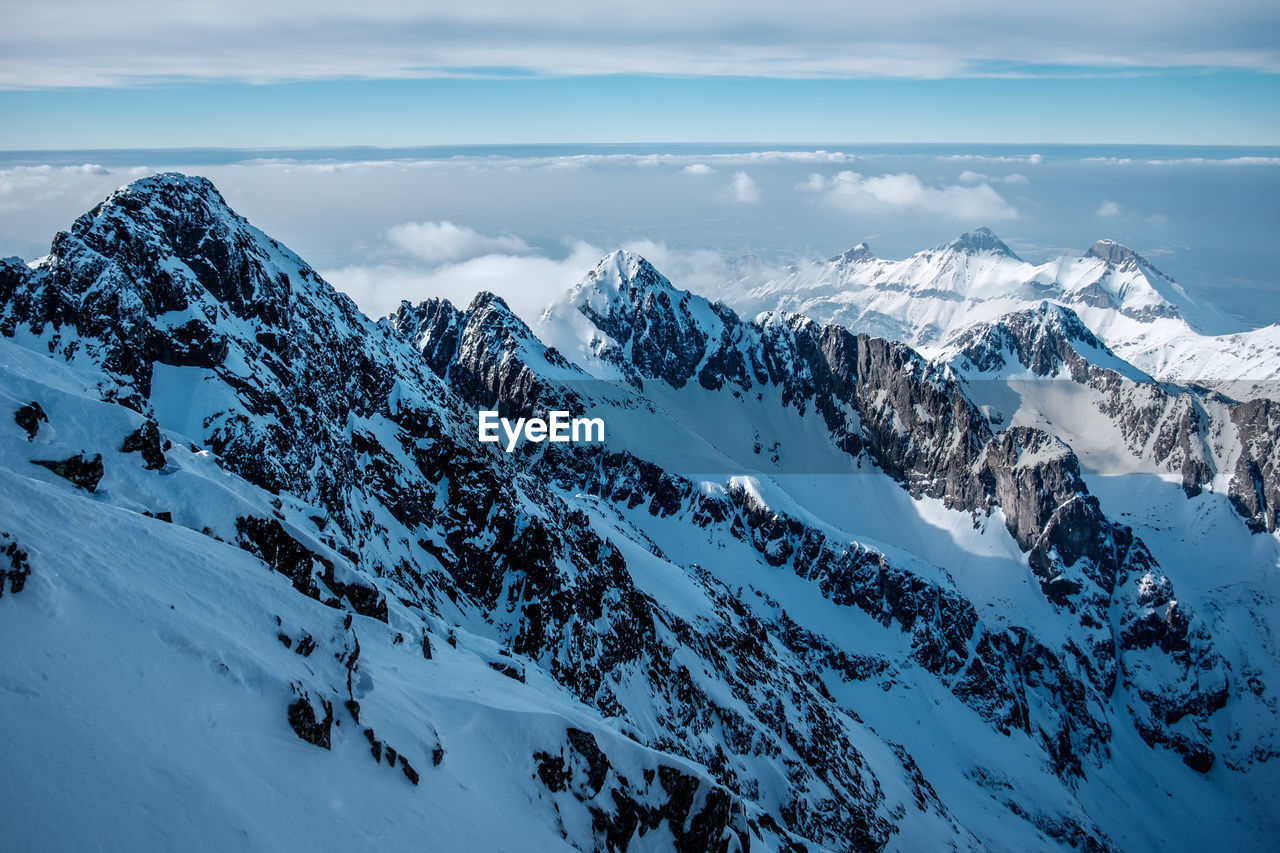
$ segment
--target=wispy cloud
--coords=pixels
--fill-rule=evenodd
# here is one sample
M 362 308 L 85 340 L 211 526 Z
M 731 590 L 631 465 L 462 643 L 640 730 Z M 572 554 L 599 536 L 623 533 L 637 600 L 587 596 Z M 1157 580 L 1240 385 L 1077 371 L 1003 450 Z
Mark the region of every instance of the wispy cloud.
M 1095 164 L 1121 166 L 1140 165 L 1161 166 L 1280 166 L 1280 157 L 1264 156 L 1243 156 L 1220 158 L 1193 157 L 1166 159 L 1137 159 L 1125 157 L 1093 157 L 1083 158 L 1081 162 Z
M 534 8 L 522 0 L 493 0 L 480 4 L 387 0 L 359 5 L 331 0 L 287 0 L 266 4 L 252 0 L 224 0 L 216 5 L 142 0 L 108 4 L 83 0 L 10 5 L 0 42 L 0 83 L 13 87 L 125 85 L 172 79 L 236 79 L 255 83 L 312 79 L 611 74 L 741 75 L 772 77 L 939 77 L 960 74 L 1009 77 L 1064 74 L 1063 69 L 1129 70 L 1172 66 L 1280 70 L 1275 4 L 1226 0 L 1210 5 L 1182 0 L 1117 4 L 1104 0 L 1081 0 L 1068 6 L 996 0 L 975 6 L 935 0 L 911 0 L 854 11 L 823 0 L 797 0 L 784 6 L 755 0 L 690 3 L 673 0 L 603 6 L 591 0 L 548 0 Z
M 1044 156 L 1038 153 L 1034 153 L 1023 155 L 991 155 L 969 154 L 961 154 L 943 155 L 938 157 L 939 160 L 949 162 L 964 162 L 1010 164 L 1014 163 L 1038 165 L 1044 163 Z
M 1117 202 L 1110 200 L 1104 200 L 1100 205 L 1096 212 L 1096 216 L 1103 218 L 1114 218 L 1120 215 L 1122 211 L 1121 207 Z
M 989 184 L 932 186 L 926 184 L 913 173 L 888 174 L 876 177 L 867 177 L 851 171 L 842 171 L 829 178 L 815 173 L 797 187 L 803 191 L 820 193 L 826 204 L 861 212 L 870 212 L 877 208 L 926 214 L 976 222 L 1017 219 L 1018 211 L 996 192 Z
M 1012 184 L 1028 184 L 1028 178 L 1023 174 L 1015 173 L 1004 176 L 991 176 L 984 173 L 977 172 L 965 169 L 957 178 L 961 183 L 972 184 L 994 182 L 1000 182 Z

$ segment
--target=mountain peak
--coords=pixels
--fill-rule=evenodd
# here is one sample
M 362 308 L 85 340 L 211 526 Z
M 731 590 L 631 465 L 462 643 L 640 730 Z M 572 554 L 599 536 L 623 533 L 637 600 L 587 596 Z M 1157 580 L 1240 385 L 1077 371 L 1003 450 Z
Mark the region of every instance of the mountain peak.
M 129 211 L 138 211 L 149 207 L 169 211 L 189 209 L 193 203 L 199 203 L 235 215 L 215 185 L 208 178 L 175 172 L 164 172 L 140 178 L 116 189 L 87 215 L 93 218 L 112 208 L 122 208 Z
M 570 301 L 580 309 L 587 305 L 599 313 L 608 313 L 609 305 L 620 302 L 629 304 L 635 302 L 640 295 L 651 290 L 674 290 L 673 285 L 647 259 L 636 253 L 619 249 L 605 256 L 597 265 L 570 293 Z
M 467 313 L 477 313 L 487 311 L 494 311 L 515 316 L 506 301 L 500 296 L 489 291 L 479 291 L 475 296 L 467 309 Z
M 657 284 L 665 284 L 670 287 L 670 282 L 645 258 L 639 254 L 618 248 L 603 258 L 589 276 L 592 280 L 609 282 L 615 285 L 628 284 L 639 287 Z
M 872 251 L 866 242 L 859 242 L 857 245 L 841 254 L 833 257 L 829 259 L 831 263 L 842 264 L 865 262 L 872 261 L 877 259 Z
M 1021 260 L 994 232 L 985 227 L 980 227 L 971 232 L 967 232 L 941 247 L 941 249 L 970 254 L 993 254 L 1017 260 Z
M 1103 239 L 1095 242 L 1086 253 L 1084 257 L 1089 258 L 1096 258 L 1117 269 L 1126 270 L 1135 268 L 1138 262 L 1146 263 L 1145 259 L 1128 247 L 1109 239 Z
M 140 178 L 111 192 L 105 199 L 75 221 L 70 231 L 71 236 L 85 240 L 106 254 L 118 254 L 121 227 L 134 234 L 136 239 L 157 239 L 184 255 L 196 256 L 202 254 L 199 248 L 204 237 L 211 236 L 220 242 L 235 243 L 238 250 L 244 250 L 247 243 L 257 242 L 272 243 L 271 239 L 250 226 L 244 218 L 234 211 L 208 178 L 167 171 Z M 55 239 L 55 255 L 58 247 Z

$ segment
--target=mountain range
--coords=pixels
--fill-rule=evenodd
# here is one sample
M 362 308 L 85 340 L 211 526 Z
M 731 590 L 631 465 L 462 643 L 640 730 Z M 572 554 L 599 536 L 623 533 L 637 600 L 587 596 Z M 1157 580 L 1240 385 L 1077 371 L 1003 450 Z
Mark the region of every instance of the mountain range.
M 1269 848 L 1277 826 L 1280 411 L 1266 390 L 1280 368 L 1275 326 L 1244 333 L 1129 249 L 1101 241 L 1080 258 L 1031 266 L 985 229 L 901 262 L 877 260 L 865 246 L 765 285 L 728 282 L 718 301 L 680 289 L 640 256 L 615 251 L 531 323 L 483 292 L 464 308 L 433 298 L 371 321 L 295 254 L 236 214 L 208 180 L 168 173 L 123 186 L 56 237 L 44 259 L 0 261 L 0 479 L 0 630 L 6 838 L 17 849 L 355 847 L 586 850 L 1131 850 Z M 604 443 L 523 443 L 512 453 L 476 439 L 479 409 L 525 418 L 563 409 L 605 421 Z
M 782 278 L 772 278 L 749 265 L 715 294 L 748 317 L 764 309 L 800 312 L 821 323 L 837 323 L 907 343 L 933 359 L 944 354 L 954 339 L 980 322 L 994 323 L 1012 312 L 1031 309 L 1045 301 L 1069 308 L 1120 357 L 1159 380 L 1201 384 L 1234 396 L 1276 396 L 1272 383 L 1280 370 L 1280 323 L 1252 329 L 1180 285 L 1131 248 L 1101 239 L 1078 257 L 1059 257 L 1037 266 L 1021 259 L 990 230 L 983 228 L 899 261 L 878 259 L 864 242 L 825 262 L 793 267 Z

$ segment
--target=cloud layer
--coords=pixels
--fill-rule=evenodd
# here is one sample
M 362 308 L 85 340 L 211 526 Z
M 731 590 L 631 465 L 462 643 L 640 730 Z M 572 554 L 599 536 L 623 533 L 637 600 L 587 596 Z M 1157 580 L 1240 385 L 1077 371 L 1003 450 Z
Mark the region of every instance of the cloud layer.
M 1214 5 L 1182 0 L 1082 0 L 1073 4 L 1028 4 L 1019 0 L 990 0 L 979 5 L 923 0 L 881 4 L 796 0 L 783 6 L 764 0 L 700 3 L 656 0 L 643 4 L 600 4 L 591 0 L 548 0 L 533 7 L 522 0 L 491 0 L 479 4 L 386 0 L 355 4 L 330 0 L 277 0 L 271 3 L 229 0 L 215 4 L 136 0 L 107 4 L 85 0 L 57 0 L 47 3 L 10 4 L 0 42 L 0 85 L 11 87 L 126 85 L 154 79 L 234 79 L 261 82 L 360 77 L 382 78 L 519 73 L 585 75 L 622 73 L 788 77 L 938 77 L 959 74 L 1023 76 L 1062 66 L 1110 69 L 1183 66 L 1280 70 L 1280 7 L 1254 0 L 1222 0 Z
M 815 172 L 799 188 L 821 194 L 823 201 L 835 207 L 864 212 L 885 208 L 972 222 L 1005 221 L 1019 218 L 1019 212 L 988 184 L 929 186 L 913 173 L 888 174 L 869 178 L 853 171 L 842 171 L 829 178 Z M 967 171 L 960 176 L 960 180 L 970 182 L 987 178 Z
M 161 168 L 209 176 L 234 208 L 305 258 L 374 316 L 393 309 L 402 300 L 442 295 L 466 304 L 478 289 L 492 289 L 530 313 L 581 278 L 605 253 L 618 247 L 637 249 L 683 287 L 706 292 L 750 281 L 756 268 L 783 267 L 837 254 L 865 239 L 882 258 L 902 257 L 986 224 L 1029 261 L 1081 252 L 1099 238 L 1113 238 L 1159 261 L 1184 286 L 1259 322 L 1280 320 L 1280 298 L 1275 292 L 1276 233 L 1280 233 L 1280 162 L 1245 150 L 1183 149 L 1173 151 L 1178 165 L 1151 166 L 1145 160 L 1166 153 L 1132 146 L 1044 150 L 985 146 L 837 151 L 724 151 L 657 147 L 632 153 L 583 149 L 552 155 L 543 147 L 513 149 L 505 156 L 413 153 L 412 159 L 355 160 L 350 151 L 320 151 L 267 160 L 252 152 L 113 152 L 50 154 L 42 162 L 29 153 L 0 158 L 0 255 L 33 259 L 47 253 L 51 239 L 116 187 Z M 760 193 L 759 203 L 736 203 L 733 177 L 740 172 L 739 197 Z

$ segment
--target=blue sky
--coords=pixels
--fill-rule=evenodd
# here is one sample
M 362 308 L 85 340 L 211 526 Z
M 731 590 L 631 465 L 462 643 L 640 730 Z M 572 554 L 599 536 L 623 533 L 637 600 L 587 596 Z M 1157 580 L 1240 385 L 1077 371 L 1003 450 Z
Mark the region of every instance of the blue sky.
M 331 80 L 262 84 L 227 81 L 195 81 L 127 86 L 0 90 L 0 109 L 11 118 L 0 130 L 0 147 L 6 150 L 185 147 L 397 146 L 484 143 L 574 142 L 898 143 L 909 142 L 1218 144 L 1235 145 L 1280 144 L 1280 75 L 1251 71 L 1142 69 L 1080 76 L 814 79 L 624 75 L 576 77 L 454 78 Z

